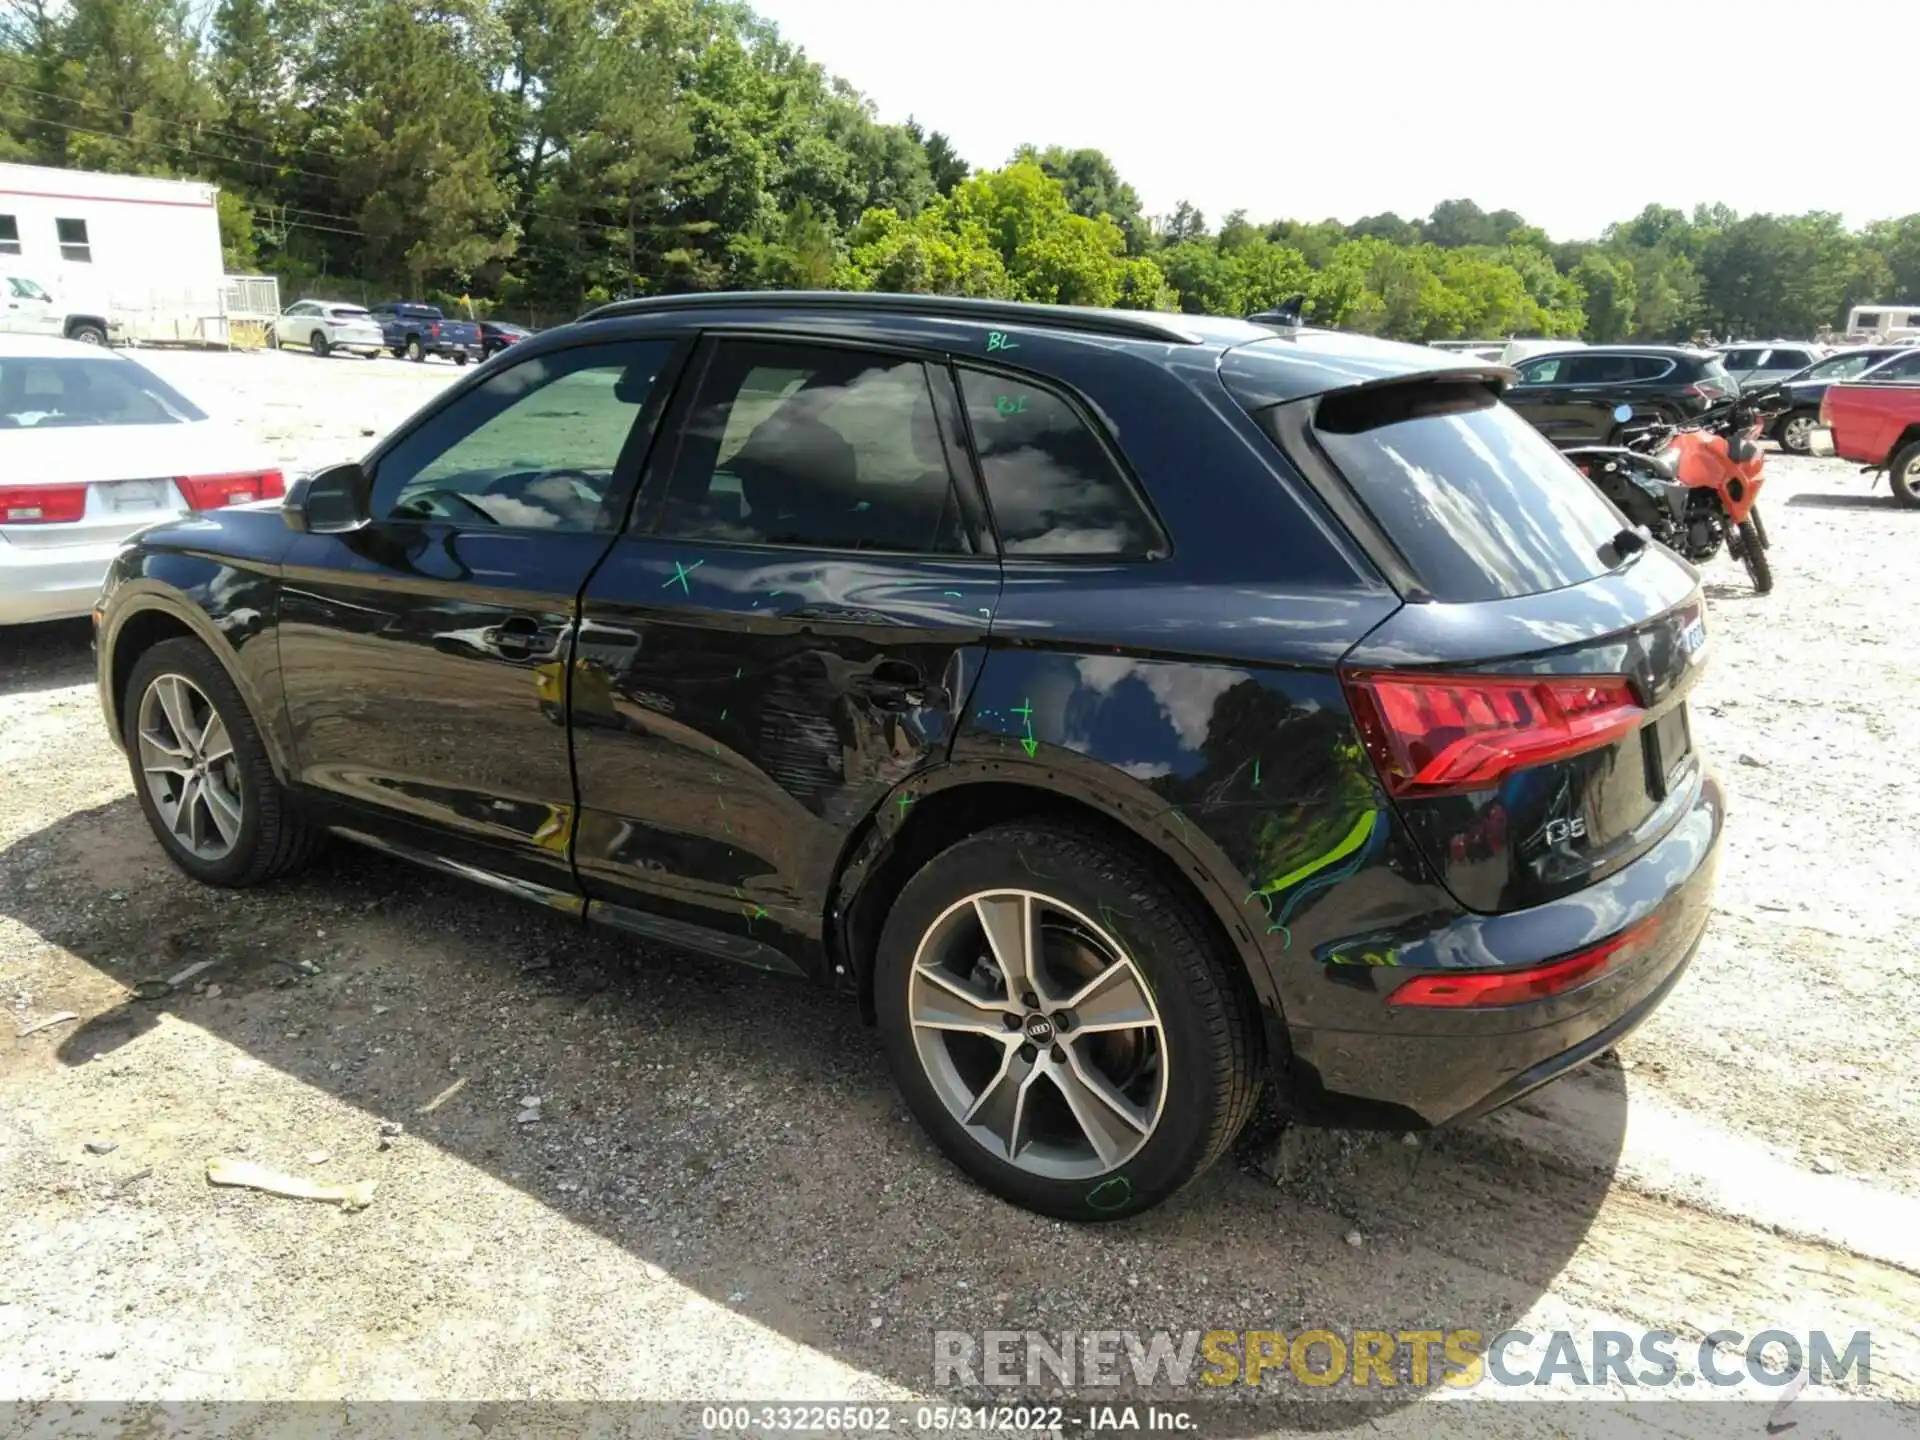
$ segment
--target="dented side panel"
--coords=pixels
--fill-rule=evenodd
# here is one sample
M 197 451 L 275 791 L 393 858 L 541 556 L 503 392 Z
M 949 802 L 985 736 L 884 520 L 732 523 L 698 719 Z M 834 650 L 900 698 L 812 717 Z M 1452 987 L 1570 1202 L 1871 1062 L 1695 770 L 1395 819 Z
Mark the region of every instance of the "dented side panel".
M 1104 653 L 994 649 L 957 730 L 953 764 L 1074 795 L 1112 814 L 1190 874 L 1240 949 L 1257 990 L 1295 1026 L 1350 1024 L 1359 998 L 1350 986 L 1326 984 L 1315 952 L 1364 932 L 1419 930 L 1451 922 L 1461 910 L 1433 881 L 1399 827 L 1359 742 L 1336 676 L 1322 669 L 1201 663 Z M 1020 858 L 1039 874 L 1046 864 L 1041 856 Z

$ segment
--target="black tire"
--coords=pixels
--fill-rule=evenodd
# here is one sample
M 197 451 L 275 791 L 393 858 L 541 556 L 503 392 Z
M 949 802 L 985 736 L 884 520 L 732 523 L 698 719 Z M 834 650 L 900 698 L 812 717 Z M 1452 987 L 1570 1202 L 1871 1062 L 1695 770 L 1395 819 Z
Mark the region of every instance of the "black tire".
M 365 352 L 365 358 L 371 361 L 380 359 L 380 352 L 377 350 L 369 350 Z
M 1889 467 L 1889 481 L 1894 496 L 1901 505 L 1910 508 L 1920 508 L 1920 440 L 1902 448 L 1894 457 Z
M 1753 519 L 1739 523 L 1738 532 L 1740 539 L 1740 556 L 1749 574 L 1757 593 L 1764 595 L 1770 593 L 1774 585 L 1773 577 L 1763 544 L 1760 540 Z
M 1226 1152 L 1254 1112 L 1264 1076 L 1260 1030 L 1253 1003 L 1195 903 L 1126 846 L 1098 830 L 1060 822 L 1015 822 L 966 838 L 932 859 L 902 888 L 883 928 L 876 957 L 875 998 L 882 1040 L 897 1083 L 913 1113 L 944 1153 L 985 1188 L 1015 1204 L 1062 1220 L 1116 1220 L 1152 1208 L 1194 1179 Z M 1131 961 L 1159 1015 L 1165 1095 L 1158 1121 L 1136 1151 L 1110 1169 L 1070 1180 L 1035 1174 L 988 1150 L 951 1112 L 922 1065 L 908 1011 L 913 965 L 922 940 L 936 920 L 970 895 L 990 890 L 1027 890 L 1094 918 Z
M 133 668 L 121 704 L 123 735 L 136 796 L 157 839 L 176 866 L 201 883 L 226 887 L 246 887 L 293 873 L 313 858 L 324 834 L 305 817 L 275 775 L 254 719 L 224 666 L 199 640 L 182 637 L 160 643 L 139 657 Z M 141 701 L 155 681 L 170 674 L 188 679 L 210 703 L 224 725 L 232 747 L 242 816 L 231 851 L 216 860 L 201 859 L 179 842 L 159 812 L 142 767 L 139 734 Z
M 68 338 L 80 343 L 104 347 L 109 343 L 106 331 L 99 326 L 91 323 L 82 323 L 72 326 L 68 331 Z
M 325 359 L 329 357 L 331 346 L 324 332 L 317 329 L 311 333 L 309 344 L 313 354 L 318 358 Z
M 404 351 L 406 358 L 416 363 L 424 362 L 427 357 L 422 343 L 418 335 L 410 335 L 405 339 Z
M 1774 429 L 1774 438 L 1784 452 L 1802 456 L 1810 453 L 1810 428 L 1817 424 L 1817 412 L 1806 407 L 1787 412 L 1779 418 Z
M 464 351 L 456 351 L 453 357 L 457 367 L 465 367 L 470 359 Z
M 266 348 L 270 350 L 277 350 L 281 347 L 276 326 L 268 325 L 266 332 Z
M 1749 510 L 1749 518 L 1760 547 L 1764 551 L 1770 548 L 1770 540 L 1756 502 Z

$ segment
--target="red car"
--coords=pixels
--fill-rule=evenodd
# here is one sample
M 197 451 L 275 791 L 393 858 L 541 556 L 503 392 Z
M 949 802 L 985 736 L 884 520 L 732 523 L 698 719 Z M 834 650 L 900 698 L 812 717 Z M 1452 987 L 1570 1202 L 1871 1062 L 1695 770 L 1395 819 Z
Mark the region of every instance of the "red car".
M 1820 423 L 1829 433 L 1833 451 L 1841 457 L 1875 470 L 1886 470 L 1895 497 L 1905 506 L 1920 508 L 1920 346 L 1880 364 L 1857 379 L 1831 386 L 1821 403 Z
M 483 319 L 478 326 L 481 337 L 483 359 L 489 359 L 498 352 L 530 337 L 534 332 L 526 328 L 510 323 Z

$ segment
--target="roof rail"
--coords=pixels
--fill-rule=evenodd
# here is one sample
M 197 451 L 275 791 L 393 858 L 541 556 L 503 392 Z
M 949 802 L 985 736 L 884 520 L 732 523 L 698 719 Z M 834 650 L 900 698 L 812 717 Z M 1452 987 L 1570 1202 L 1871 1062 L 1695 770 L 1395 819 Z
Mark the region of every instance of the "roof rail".
M 1136 312 L 949 296 L 871 292 L 796 291 L 760 291 L 702 292 L 625 299 L 602 305 L 578 317 L 582 321 L 677 311 L 748 307 L 913 315 L 1064 330 L 1164 343 L 1199 344 L 1204 337 L 1179 323 L 1181 317 L 1146 311 Z

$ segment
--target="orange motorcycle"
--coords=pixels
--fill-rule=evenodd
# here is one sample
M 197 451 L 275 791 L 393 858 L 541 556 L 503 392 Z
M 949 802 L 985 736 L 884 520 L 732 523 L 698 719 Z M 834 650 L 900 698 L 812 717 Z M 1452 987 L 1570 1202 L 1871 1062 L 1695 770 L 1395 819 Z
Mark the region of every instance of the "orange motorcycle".
M 1651 421 L 1635 426 L 1632 408 L 1622 404 L 1613 415 L 1626 438 L 1621 445 L 1568 449 L 1565 456 L 1648 536 L 1695 563 L 1711 558 L 1725 544 L 1730 554 L 1743 562 L 1758 594 L 1768 594 L 1773 587 L 1766 531 L 1757 507 L 1765 462 L 1758 438 L 1768 421 L 1787 405 L 1783 393 L 1778 388 L 1725 402 L 1680 425 Z

